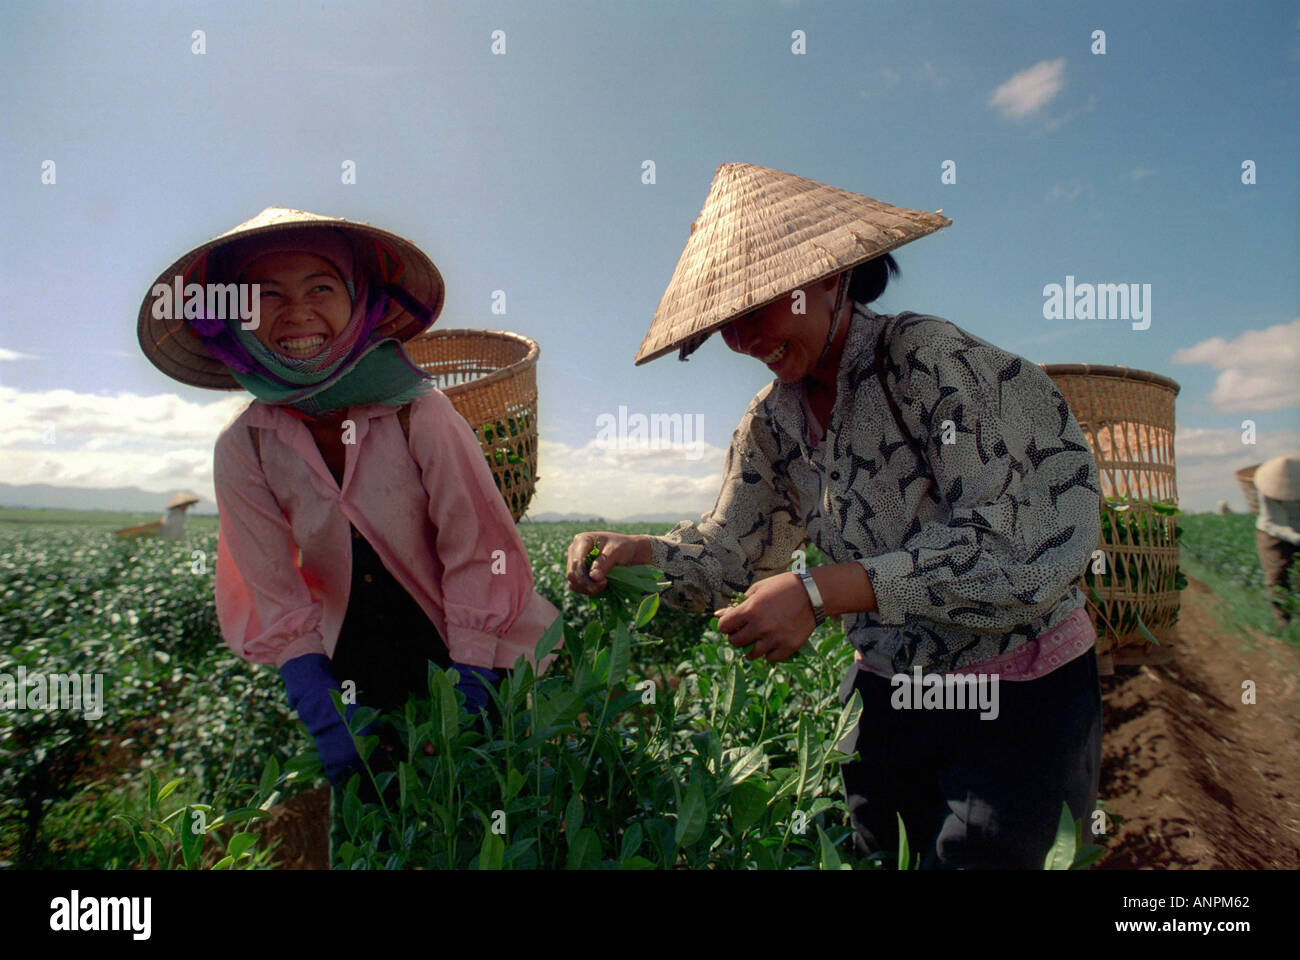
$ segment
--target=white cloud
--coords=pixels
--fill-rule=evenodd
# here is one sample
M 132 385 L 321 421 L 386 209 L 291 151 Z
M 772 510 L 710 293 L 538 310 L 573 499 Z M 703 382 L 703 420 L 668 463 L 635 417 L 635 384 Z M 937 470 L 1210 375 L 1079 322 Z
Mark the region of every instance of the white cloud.
M 1152 169 L 1139 167 L 1134 169 L 1130 173 L 1130 178 L 1135 181 L 1154 175 L 1156 171 Z
M 1059 199 L 1074 200 L 1078 198 L 1082 192 L 1082 185 L 1076 182 L 1068 186 L 1062 183 L 1058 183 L 1054 184 L 1049 193 L 1049 199 Z
M 1264 412 L 1300 405 L 1300 319 L 1259 330 L 1249 330 L 1230 340 L 1214 337 L 1175 351 L 1171 363 L 1208 366 L 1221 371 L 1209 396 L 1210 402 L 1220 411 L 1238 413 Z
M 15 361 L 29 359 L 39 359 L 39 356 L 19 352 L 3 348 L 0 348 L 0 361 Z
M 926 60 L 923 65 L 925 72 L 932 82 L 939 88 L 943 88 L 946 84 L 946 79 L 938 74 L 931 61 Z
M 1020 119 L 1042 110 L 1064 87 L 1065 57 L 1050 61 L 1042 61 L 1004 81 L 994 92 L 988 104 L 1010 118 Z
M 1300 449 L 1300 428 L 1265 431 L 1258 433 L 1255 445 L 1242 444 L 1242 431 L 1236 428 L 1190 428 L 1179 425 L 1175 431 L 1175 453 L 1180 506 L 1187 511 L 1212 510 L 1220 499 L 1226 499 L 1234 510 L 1240 512 L 1247 509 L 1245 497 L 1234 475 L 1236 470 Z
M 892 87 L 897 85 L 901 77 L 897 72 L 886 66 L 882 66 L 881 71 L 887 87 Z
M 92 490 L 128 486 L 165 494 L 184 488 L 209 501 L 214 500 L 211 454 L 219 431 L 250 401 L 242 392 L 201 404 L 170 394 L 148 396 L 87 394 L 64 389 L 32 393 L 0 386 L 0 421 L 6 425 L 0 448 L 4 464 L 3 482 L 13 484 L 41 483 Z M 719 492 L 726 448 L 710 445 L 696 432 L 699 444 L 659 450 L 644 445 L 623 450 L 607 449 L 595 438 L 580 448 L 544 439 L 540 440 L 537 492 L 529 512 L 574 512 L 618 518 L 643 513 L 666 513 L 694 519 L 713 506 Z
M 650 513 L 678 514 L 683 519 L 696 519 L 715 504 L 721 484 L 726 449 L 706 445 L 701 450 L 606 450 L 594 440 L 581 447 L 544 439 L 539 442 L 538 486 L 528 512 L 534 515 L 545 512 L 578 513 L 615 518 Z
M 189 488 L 205 499 L 214 500 L 211 469 L 212 452 L 218 432 L 249 402 L 246 394 L 235 394 L 207 403 L 196 403 L 172 394 L 150 396 L 86 394 L 64 389 L 34 393 L 0 386 L 0 422 L 7 424 L 0 446 L 5 461 L 4 482 L 15 484 L 41 483 L 90 489 L 132 486 L 159 493 Z

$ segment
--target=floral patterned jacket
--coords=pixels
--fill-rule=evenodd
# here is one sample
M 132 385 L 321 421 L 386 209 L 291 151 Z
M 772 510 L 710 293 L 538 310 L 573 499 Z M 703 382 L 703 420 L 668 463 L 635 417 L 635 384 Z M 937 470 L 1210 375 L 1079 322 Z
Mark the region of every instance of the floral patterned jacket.
M 755 397 L 732 438 L 719 500 L 699 522 L 684 521 L 653 541 L 653 562 L 674 582 L 663 597 L 672 606 L 701 611 L 717 609 L 752 582 L 790 569 L 794 551 L 811 539 L 833 563 L 858 561 L 870 575 L 879 609 L 842 617 L 846 635 L 868 665 L 892 672 L 955 670 L 1005 654 L 1053 628 L 1085 602 L 1078 584 L 1098 542 L 1100 492 L 1096 462 L 1065 400 L 1041 368 L 935 317 L 910 313 L 883 317 L 856 303 L 840 366 L 836 401 L 819 443 L 801 387 L 773 382 Z M 900 433 L 876 375 L 875 356 L 883 332 L 885 378 L 913 442 Z

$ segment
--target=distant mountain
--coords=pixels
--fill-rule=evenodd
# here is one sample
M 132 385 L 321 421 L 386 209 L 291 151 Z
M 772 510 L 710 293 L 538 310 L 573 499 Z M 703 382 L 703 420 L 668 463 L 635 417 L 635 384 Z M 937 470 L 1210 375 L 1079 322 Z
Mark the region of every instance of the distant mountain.
M 599 524 L 607 522 L 604 518 L 590 516 L 585 514 L 545 512 L 536 514 L 527 514 L 523 522 L 553 523 L 564 522 L 577 522 Z
M 670 525 L 688 517 L 666 514 L 642 514 L 620 518 L 605 518 L 575 513 L 544 512 L 537 514 L 528 514 L 524 522 L 553 523 L 563 522 L 588 523 L 597 526 L 610 523 L 664 523 Z M 688 519 L 697 519 L 696 515 L 692 515 Z
M 17 485 L 0 483 L 0 507 L 163 514 L 167 502 L 175 491 L 164 493 L 154 493 L 135 487 L 126 487 L 95 489 L 66 487 L 44 484 Z M 590 524 L 593 530 L 612 523 L 663 523 L 667 527 L 682 519 L 698 519 L 698 515 L 642 514 L 621 518 L 606 518 L 578 513 L 543 512 L 527 515 L 523 522 L 552 523 L 562 522 Z M 216 503 L 202 499 L 190 509 L 190 515 L 216 515 Z
M 165 505 L 175 491 L 167 493 L 154 493 L 135 487 L 126 487 L 95 489 L 65 487 L 43 484 L 16 485 L 0 483 L 0 506 L 41 509 L 90 510 L 131 513 L 154 512 L 161 514 L 165 512 Z M 216 515 L 216 503 L 201 499 L 188 511 L 193 515 Z

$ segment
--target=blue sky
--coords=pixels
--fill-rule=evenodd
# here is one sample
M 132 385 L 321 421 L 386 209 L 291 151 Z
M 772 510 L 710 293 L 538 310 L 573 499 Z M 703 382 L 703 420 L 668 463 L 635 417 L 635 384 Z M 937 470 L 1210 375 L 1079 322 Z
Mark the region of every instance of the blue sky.
M 735 2 L 7 4 L 0 8 L 0 161 L 6 188 L 0 244 L 0 395 L 6 482 L 211 492 L 211 444 L 240 397 L 175 384 L 147 363 L 135 341 L 135 315 L 153 277 L 184 251 L 273 204 L 369 221 L 413 239 L 436 261 L 448 285 L 440 326 L 510 328 L 539 340 L 542 454 L 536 510 L 697 515 L 715 500 L 723 453 L 743 410 L 771 373 L 713 338 L 684 365 L 671 356 L 634 369 L 633 358 L 720 162 L 741 161 L 777 168 L 903 206 L 944 211 L 954 225 L 897 251 L 903 273 L 874 309 L 932 313 L 1036 362 L 1120 363 L 1178 379 L 1178 479 L 1185 508 L 1208 509 L 1222 496 L 1243 507 L 1231 473 L 1237 467 L 1300 448 L 1300 284 L 1296 177 L 1300 4 Z M 1043 288 L 1070 275 L 1078 282 L 1151 284 L 1151 327 L 1043 319 Z M 619 408 L 703 416 L 706 455 L 597 448 L 597 418 Z M 1241 444 L 1242 420 L 1257 423 L 1257 445 Z M 492 315 L 492 291 L 506 291 L 507 315 Z M 355 161 L 357 184 L 341 183 L 341 164 Z M 491 53 L 493 30 L 505 31 L 506 54 Z M 656 183 L 642 184 L 642 161 L 654 160 Z M 792 53 L 794 30 L 805 31 L 806 54 Z M 192 31 L 204 30 L 205 54 L 192 53 Z M 1097 29 L 1105 30 L 1106 54 L 1090 52 Z M 1241 183 L 1245 160 L 1255 162 L 1256 184 Z M 941 183 L 944 161 L 955 163 L 956 183 Z M 57 182 L 40 182 L 51 159 Z

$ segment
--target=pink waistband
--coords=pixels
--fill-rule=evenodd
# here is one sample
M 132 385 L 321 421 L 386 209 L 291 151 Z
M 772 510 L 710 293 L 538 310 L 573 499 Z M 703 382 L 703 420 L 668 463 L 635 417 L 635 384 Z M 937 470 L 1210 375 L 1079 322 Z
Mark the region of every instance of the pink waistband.
M 1024 681 L 1036 679 L 1049 673 L 1078 657 L 1092 648 L 1096 639 L 1096 632 L 1086 608 L 1082 606 L 1051 630 L 1010 653 L 951 671 L 943 671 L 943 675 L 996 674 L 1001 680 Z M 892 674 L 861 665 L 861 655 L 855 651 L 855 657 L 861 669 L 887 676 Z

